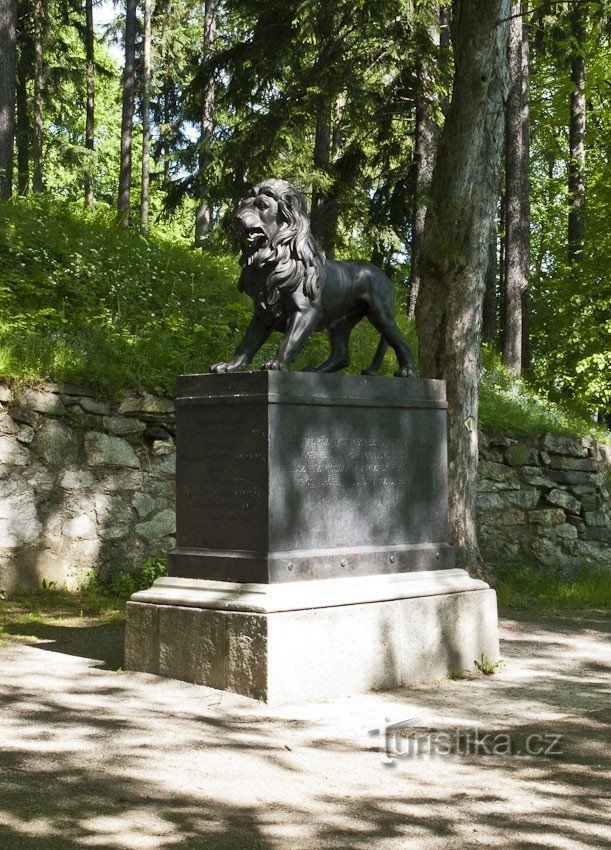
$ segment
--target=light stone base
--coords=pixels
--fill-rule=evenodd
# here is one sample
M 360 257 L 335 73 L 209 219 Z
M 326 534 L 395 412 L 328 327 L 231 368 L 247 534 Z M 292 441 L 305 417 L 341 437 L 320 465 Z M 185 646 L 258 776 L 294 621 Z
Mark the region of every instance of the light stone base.
M 324 580 L 276 585 L 240 584 L 176 578 L 158 579 L 150 590 L 134 594 L 127 607 L 125 668 L 232 691 L 273 704 L 323 699 L 414 684 L 442 678 L 457 670 L 472 670 L 483 654 L 493 661 L 499 658 L 496 595 L 484 582 L 473 580 L 461 569 L 433 572 Z

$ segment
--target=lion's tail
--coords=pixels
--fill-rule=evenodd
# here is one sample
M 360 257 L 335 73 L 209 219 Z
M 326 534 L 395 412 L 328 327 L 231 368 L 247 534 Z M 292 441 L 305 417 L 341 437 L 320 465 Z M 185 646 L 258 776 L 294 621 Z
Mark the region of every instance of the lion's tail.
M 388 348 L 388 343 L 382 335 L 372 361 L 369 367 L 361 372 L 364 375 L 376 375 L 381 367 L 385 354 Z

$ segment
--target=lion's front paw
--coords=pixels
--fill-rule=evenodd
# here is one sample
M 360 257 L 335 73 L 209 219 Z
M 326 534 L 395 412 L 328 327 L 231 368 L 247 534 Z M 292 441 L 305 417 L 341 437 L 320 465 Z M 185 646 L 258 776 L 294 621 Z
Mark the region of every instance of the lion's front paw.
M 287 366 L 278 359 L 274 359 L 266 362 L 261 366 L 261 369 L 267 371 L 287 371 Z
M 416 374 L 412 367 L 408 366 L 404 366 L 395 371 L 394 376 L 399 377 L 416 378 Z
M 211 373 L 217 373 L 221 374 L 226 372 L 228 364 L 224 362 L 220 362 L 215 364 L 211 366 Z

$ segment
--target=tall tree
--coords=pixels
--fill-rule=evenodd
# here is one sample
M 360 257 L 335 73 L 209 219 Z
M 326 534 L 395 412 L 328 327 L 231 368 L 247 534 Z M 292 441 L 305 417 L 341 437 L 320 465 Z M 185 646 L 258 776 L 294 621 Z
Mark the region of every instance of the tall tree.
M 505 186 L 505 238 L 504 311 L 503 362 L 514 375 L 520 376 L 522 368 L 523 334 L 524 330 L 523 309 L 525 295 L 530 279 L 530 122 L 529 99 L 529 45 L 527 25 L 524 16 L 527 12 L 527 3 L 513 2 L 511 8 L 511 19 L 509 23 L 508 54 L 509 88 L 506 107 Z
M 491 227 L 495 215 L 504 124 L 504 100 L 507 84 L 507 23 L 510 0 L 456 0 L 453 28 L 455 71 L 452 99 L 440 139 L 426 219 L 421 264 L 422 275 L 416 315 L 422 377 L 446 379 L 448 402 L 449 538 L 456 547 L 458 564 L 481 572 L 476 533 L 475 510 L 478 452 L 478 415 L 482 311 Z
M 411 259 L 409 285 L 408 314 L 410 318 L 414 318 L 420 283 L 420 255 L 423 237 L 427 206 L 427 195 L 430 189 L 437 150 L 439 130 L 433 115 L 434 103 L 438 98 L 438 91 L 435 82 L 435 71 L 439 62 L 440 32 L 440 9 L 436 5 L 433 10 L 435 19 L 420 25 L 423 37 L 417 64 L 417 82 L 415 117 L 414 176 L 414 196 L 411 238 Z
M 488 263 L 485 278 L 485 290 L 482 317 L 482 338 L 484 342 L 491 343 L 496 342 L 497 324 L 497 309 L 498 305 L 497 284 L 498 267 L 497 248 L 498 236 L 496 220 L 492 225 L 489 244 Z
M 12 197 L 13 160 L 14 120 L 16 66 L 17 0 L 0 0 L 0 199 Z
M 315 119 L 313 157 L 313 164 L 317 174 L 317 180 L 313 186 L 311 208 L 312 228 L 315 236 L 330 258 L 334 256 L 337 222 L 337 199 L 333 197 L 330 185 L 322 187 L 320 182 L 332 184 L 334 177 L 332 169 L 333 105 L 336 93 L 332 84 L 335 47 L 333 40 L 337 7 L 336 0 L 317 4 L 313 29 L 316 43 L 317 53 L 315 64 L 318 88 L 314 105 Z
M 150 97 L 151 75 L 151 0 L 144 0 L 143 40 L 142 55 L 142 135 L 141 190 L 140 213 L 140 230 L 142 234 L 148 233 L 149 223 L 149 194 L 150 172 Z
M 28 194 L 30 183 L 29 163 L 30 159 L 30 126 L 27 85 L 32 61 L 32 49 L 30 27 L 30 5 L 28 0 L 18 0 L 18 29 L 17 36 L 18 54 L 16 78 L 16 125 L 15 130 L 17 153 L 17 190 L 20 195 L 24 196 Z
M 569 175 L 568 179 L 569 201 L 568 236 L 569 261 L 577 262 L 582 259 L 585 224 L 584 214 L 585 204 L 586 113 L 586 73 L 584 56 L 585 42 L 586 3 L 582 0 L 574 0 L 569 13 L 571 54 L 571 79 L 573 86 L 570 99 L 569 138 Z
M 94 205 L 94 169 L 93 154 L 95 143 L 95 36 L 93 16 L 93 0 L 85 0 L 85 42 L 86 64 L 86 117 L 85 148 L 92 153 L 87 162 L 85 180 L 85 200 L 88 207 L 92 209 Z
M 135 104 L 135 63 L 137 16 L 137 0 L 126 0 L 125 35 L 125 56 L 122 83 L 122 110 L 118 204 L 118 218 L 120 225 L 124 228 L 129 228 L 132 169 L 132 147 L 133 123 Z
M 33 40 L 34 62 L 34 133 L 32 150 L 33 158 L 33 191 L 42 192 L 44 188 L 43 169 L 43 49 L 42 44 L 43 22 L 43 13 L 42 0 L 33 0 Z
M 217 17 L 219 0 L 206 0 L 205 7 L 205 22 L 203 60 L 207 67 L 202 95 L 198 163 L 197 195 L 198 199 L 195 224 L 195 244 L 200 247 L 205 243 L 212 226 L 212 207 L 210 199 L 210 181 L 209 170 L 212 159 L 211 149 L 214 129 L 215 83 L 214 73 L 210 61 L 214 53 L 216 41 Z

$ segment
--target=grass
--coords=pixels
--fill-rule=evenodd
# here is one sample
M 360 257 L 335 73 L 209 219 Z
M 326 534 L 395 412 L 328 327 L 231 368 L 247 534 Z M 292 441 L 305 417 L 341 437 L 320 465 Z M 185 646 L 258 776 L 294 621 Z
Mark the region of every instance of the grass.
M 125 618 L 125 601 L 114 594 L 105 594 L 87 589 L 71 592 L 64 589 L 46 588 L 19 591 L 0 603 L 0 645 L 10 642 L 35 643 L 44 638 L 54 630 L 66 630 L 91 629 L 102 626 L 102 632 L 122 624 Z
M 567 436 L 582 436 L 591 433 L 602 441 L 609 440 L 609 433 L 599 427 L 580 410 L 573 410 L 567 405 L 560 405 L 546 398 L 529 386 L 525 380 L 516 380 L 502 364 L 500 356 L 497 352 L 485 346 L 483 350 L 482 362 L 483 367 L 480 391 L 480 425 L 487 433 L 529 437 L 533 437 L 545 432 Z
M 123 665 L 123 627 L 125 619 L 125 605 L 131 594 L 138 590 L 149 587 L 157 577 L 166 574 L 165 560 L 155 557 L 145 561 L 137 571 L 111 573 L 101 578 L 92 573 L 75 593 L 48 581 L 43 581 L 40 588 L 17 591 L 0 603 L 0 645 L 12 642 L 35 644 L 43 643 L 60 651 L 99 659 L 109 663 L 113 670 Z
M 553 570 L 524 564 L 517 566 L 506 565 L 494 567 L 495 583 L 500 607 L 512 608 L 531 608 L 545 610 L 611 609 L 611 570 L 586 566 Z
M 88 382 L 110 397 L 127 387 L 172 395 L 177 375 L 206 371 L 214 361 L 229 359 L 240 339 L 252 313 L 252 301 L 236 289 L 239 272 L 237 253 L 203 253 L 158 237 L 144 238 L 135 233 L 120 231 L 113 222 L 113 212 L 100 206 L 93 215 L 76 206 L 41 196 L 0 203 L 0 377 L 23 382 L 57 381 Z M 365 322 L 355 334 L 352 348 L 354 371 L 361 371 L 371 360 L 379 337 Z M 295 367 L 311 366 L 328 356 L 325 335 L 317 335 Z M 258 356 L 255 366 L 271 355 L 279 338 L 274 339 Z M 414 336 L 405 318 L 402 322 L 405 333 Z M 391 356 L 387 357 L 386 372 L 393 368 Z
M 123 387 L 172 395 L 177 374 L 205 372 L 213 362 L 230 358 L 251 316 L 251 299 L 237 291 L 239 268 L 236 255 L 220 249 L 205 254 L 161 236 L 146 238 L 116 228 L 113 211 L 99 203 L 93 215 L 79 206 L 42 195 L 0 203 L 0 377 L 18 382 L 68 381 L 93 385 L 102 394 L 113 398 Z M 479 424 L 487 432 L 529 436 L 546 431 L 557 434 L 580 435 L 596 431 L 592 422 L 539 396 L 523 382 L 513 380 L 494 352 L 484 349 Z M 351 341 L 352 371 L 357 374 L 370 363 L 379 336 L 366 321 L 356 328 Z M 318 333 L 295 364 L 296 370 L 319 362 L 327 357 L 327 337 Z M 398 286 L 397 323 L 417 352 L 415 329 L 406 317 L 406 289 Z M 280 338 L 276 334 L 254 361 L 254 368 L 271 355 Z M 390 375 L 395 368 L 393 353 L 388 353 L 381 373 Z

